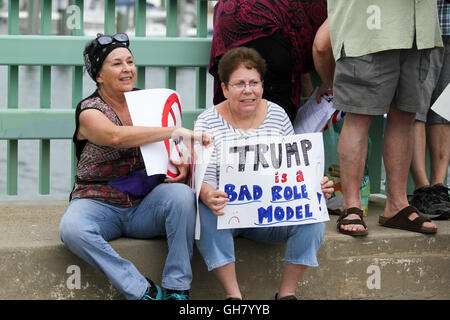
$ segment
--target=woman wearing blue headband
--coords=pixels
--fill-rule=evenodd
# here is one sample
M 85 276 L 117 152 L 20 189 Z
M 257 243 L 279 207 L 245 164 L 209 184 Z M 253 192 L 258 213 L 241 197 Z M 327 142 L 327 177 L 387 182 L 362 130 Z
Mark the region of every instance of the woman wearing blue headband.
M 85 47 L 84 56 L 86 70 L 97 85 L 97 90 L 79 103 L 76 109 L 76 129 L 73 137 L 78 161 L 75 184 L 71 194 L 71 199 L 60 225 L 61 238 L 67 248 L 105 274 L 119 291 L 128 299 L 183 299 L 188 297 L 192 275 L 190 260 L 192 253 L 196 207 L 194 194 L 188 186 L 182 183 L 187 175 L 187 165 L 178 165 L 179 177 L 166 179 L 164 175 L 147 176 L 139 146 L 150 143 L 179 137 L 198 140 L 206 146 L 210 143 L 209 137 L 181 127 L 137 127 L 133 126 L 124 93 L 135 89 L 136 73 L 134 58 L 129 48 L 129 40 L 126 34 L 108 36 L 100 34 Z M 131 262 L 119 256 L 107 242 L 122 236 L 137 238 L 151 238 L 167 233 L 168 253 L 162 277 L 162 289 L 141 274 Z

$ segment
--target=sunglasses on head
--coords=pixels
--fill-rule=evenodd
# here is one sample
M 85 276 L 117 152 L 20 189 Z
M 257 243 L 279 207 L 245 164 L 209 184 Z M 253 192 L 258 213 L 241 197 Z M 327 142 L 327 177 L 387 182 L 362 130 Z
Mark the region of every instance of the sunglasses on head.
M 128 48 L 129 44 L 129 39 L 126 33 L 119 33 L 112 36 L 107 35 L 97 34 L 97 39 L 96 39 L 101 46 L 105 46 L 110 44 L 115 41 L 118 42 L 125 43 Z

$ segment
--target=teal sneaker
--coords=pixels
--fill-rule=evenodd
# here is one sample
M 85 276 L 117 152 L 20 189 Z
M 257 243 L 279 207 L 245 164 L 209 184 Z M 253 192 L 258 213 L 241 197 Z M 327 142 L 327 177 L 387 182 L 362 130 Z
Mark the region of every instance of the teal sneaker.
M 189 300 L 189 290 L 174 290 L 166 289 L 164 293 L 163 300 Z
M 149 284 L 149 286 L 141 299 L 142 300 L 162 300 L 162 292 L 161 288 L 157 285 L 155 285 L 153 281 L 147 278 L 146 278 Z

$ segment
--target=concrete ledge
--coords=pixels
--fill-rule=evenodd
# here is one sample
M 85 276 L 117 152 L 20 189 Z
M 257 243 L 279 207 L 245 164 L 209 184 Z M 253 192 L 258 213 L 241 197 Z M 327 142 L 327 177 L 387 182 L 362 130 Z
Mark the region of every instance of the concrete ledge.
M 384 204 L 384 199 L 372 196 L 366 221 L 369 228 L 369 236 L 360 239 L 338 234 L 335 226 L 336 216 L 331 217 L 318 258 L 320 267 L 308 269 L 297 290 L 297 295 L 306 299 L 450 299 L 449 283 L 450 275 L 450 221 L 436 221 L 439 228 L 437 235 L 431 236 L 380 227 L 376 222 Z M 0 203 L 0 299 L 123 299 L 105 276 L 65 249 L 59 238 L 59 222 L 67 205 L 67 201 L 12 201 Z M 246 299 L 271 299 L 278 287 L 281 277 L 285 247 L 281 245 L 265 245 L 244 239 L 236 239 L 237 274 L 241 289 Z M 143 274 L 159 282 L 168 248 L 164 239 L 141 240 L 122 238 L 110 242 L 120 255 L 132 261 Z M 195 249 L 192 261 L 194 276 L 191 292 L 191 299 L 223 299 L 223 291 L 212 274 L 208 273 L 200 254 Z M 75 269 L 80 271 L 80 289 L 70 287 L 76 284 L 73 276 Z M 380 282 L 374 281 L 378 274 Z

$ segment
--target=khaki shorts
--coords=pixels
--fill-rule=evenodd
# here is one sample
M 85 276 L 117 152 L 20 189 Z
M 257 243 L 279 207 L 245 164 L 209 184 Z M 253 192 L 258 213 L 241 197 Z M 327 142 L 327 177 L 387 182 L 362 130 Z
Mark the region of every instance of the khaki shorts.
M 357 57 L 347 57 L 343 48 L 341 57 L 336 63 L 334 83 L 334 108 L 350 113 L 371 115 L 381 115 L 387 113 L 391 105 L 401 110 L 409 112 L 420 112 L 423 92 L 422 87 L 428 73 L 431 49 L 417 50 L 415 46 L 411 49 L 388 50 Z
M 449 122 L 430 109 L 433 104 L 450 82 L 450 36 L 443 36 L 444 48 L 436 48 L 431 51 L 430 58 L 430 69 L 426 81 L 424 82 L 423 91 L 422 111 L 416 114 L 416 120 L 424 122 L 430 125 L 435 124 L 448 124 Z

